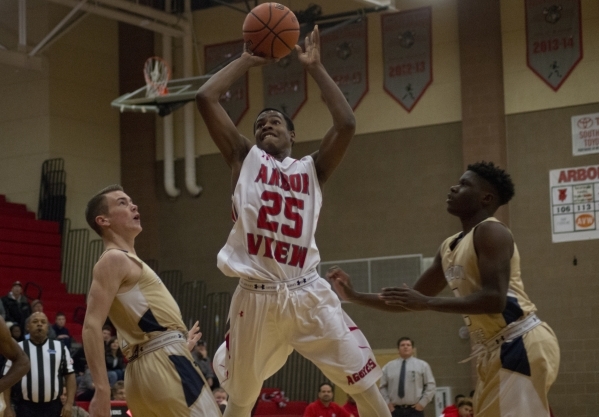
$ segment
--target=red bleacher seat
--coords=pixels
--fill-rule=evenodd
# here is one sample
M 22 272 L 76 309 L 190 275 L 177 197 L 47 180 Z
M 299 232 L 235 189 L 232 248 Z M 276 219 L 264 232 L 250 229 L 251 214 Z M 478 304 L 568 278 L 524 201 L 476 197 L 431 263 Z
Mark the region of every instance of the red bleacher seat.
M 304 401 L 288 401 L 285 407 L 281 407 L 276 403 L 268 400 L 273 393 L 282 389 L 278 388 L 262 388 L 261 390 L 259 399 L 254 410 L 254 415 L 257 416 L 280 417 L 291 417 L 289 416 L 299 417 L 303 416 L 305 410 L 308 404 Z
M 65 284 L 61 282 L 61 246 L 62 242 L 59 223 L 50 221 L 36 220 L 35 213 L 28 211 L 26 205 L 7 202 L 5 195 L 0 195 L 0 296 L 6 295 L 11 289 L 13 281 L 20 281 L 23 286 L 24 294 L 31 300 L 40 298 L 50 323 L 54 323 L 56 312 L 63 312 L 67 318 L 67 327 L 76 341 L 81 342 L 81 323 L 73 323 L 74 312 L 85 306 L 85 296 L 78 294 L 68 294 Z
M 255 409 L 254 416 L 270 416 L 280 414 L 282 409 L 278 407 L 278 405 L 273 402 L 268 401 L 258 400 L 258 402 Z
M 77 323 L 69 323 L 68 320 L 65 326 L 68 329 L 71 336 L 73 338 L 79 343 L 82 343 L 82 325 Z

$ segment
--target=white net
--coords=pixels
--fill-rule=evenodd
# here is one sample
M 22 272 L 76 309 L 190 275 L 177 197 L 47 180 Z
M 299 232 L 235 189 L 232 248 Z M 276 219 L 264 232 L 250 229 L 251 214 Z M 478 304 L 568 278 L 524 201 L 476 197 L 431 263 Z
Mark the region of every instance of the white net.
M 162 96 L 168 94 L 167 84 L 171 77 L 170 68 L 165 60 L 159 57 L 154 56 L 147 59 L 144 65 L 144 75 L 146 83 L 146 97 L 153 97 Z

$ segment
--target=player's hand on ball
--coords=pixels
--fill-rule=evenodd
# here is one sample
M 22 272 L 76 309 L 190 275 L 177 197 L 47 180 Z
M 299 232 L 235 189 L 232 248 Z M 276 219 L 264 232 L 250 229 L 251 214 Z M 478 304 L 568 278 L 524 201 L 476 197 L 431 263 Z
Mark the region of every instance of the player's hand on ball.
M 295 47 L 300 61 L 304 66 L 308 66 L 320 63 L 320 39 L 319 34 L 318 25 L 315 25 L 314 29 L 305 39 L 304 50 L 303 52 L 301 46 L 297 45 Z
M 403 287 L 397 287 L 383 288 L 382 293 L 379 294 L 379 298 L 384 301 L 387 305 L 400 306 L 413 311 L 419 311 L 428 310 L 427 301 L 428 303 L 428 298 L 419 292 L 410 288 L 405 283 Z
M 278 61 L 278 59 L 262 57 L 254 54 L 248 49 L 246 44 L 244 44 L 244 50 L 241 57 L 242 59 L 246 59 L 250 62 L 252 67 L 257 66 L 261 66 L 266 65 L 270 63 Z
M 197 343 L 200 339 L 202 335 L 199 328 L 199 321 L 196 321 L 193 326 L 189 331 L 188 333 L 187 344 L 188 349 L 190 352 L 193 350 Z
M 347 273 L 337 266 L 333 266 L 327 271 L 326 278 L 330 281 L 333 288 L 342 300 L 349 301 L 356 295 L 355 290 L 354 290 L 349 276 Z

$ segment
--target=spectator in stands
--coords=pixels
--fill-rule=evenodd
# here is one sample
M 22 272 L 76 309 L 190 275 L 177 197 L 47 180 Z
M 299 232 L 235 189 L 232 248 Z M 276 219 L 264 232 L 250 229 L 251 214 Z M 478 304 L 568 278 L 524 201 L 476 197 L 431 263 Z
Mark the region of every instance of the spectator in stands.
M 222 388 L 219 387 L 212 390 L 215 400 L 219 407 L 221 411 L 223 414 L 227 405 L 228 395 L 226 391 Z
M 44 309 L 43 304 L 38 298 L 31 303 L 31 307 L 32 313 L 37 312 L 44 313 Z M 56 339 L 56 334 L 52 326 L 50 326 L 48 330 L 48 338 L 51 339 Z M 28 339 L 29 334 L 26 334 L 24 338 Z M 25 325 L 25 329 L 27 326 L 27 320 L 29 319 L 26 319 Z
M 76 405 L 72 405 L 71 412 L 71 417 L 89 417 L 89 413 L 87 411 L 80 407 Z M 66 404 L 68 399 L 67 394 L 66 388 L 63 388 L 63 391 L 60 397 L 61 402 L 63 406 Z
M 70 416 L 76 389 L 75 376 L 69 351 L 61 343 L 47 338 L 48 328 L 48 320 L 45 314 L 37 312 L 30 317 L 28 328 L 30 339 L 19 343 L 24 352 L 28 355 L 33 365 L 29 373 L 25 375 L 17 386 L 22 398 L 16 404 L 16 417 L 45 417 Z M 6 390 L 5 397 L 7 404 L 4 417 L 13 417 L 14 414 L 10 406 L 11 398 Z M 63 406 L 60 400 L 63 384 L 67 388 L 67 400 Z M 11 369 L 12 362 L 8 361 L 5 367 L 5 374 Z
M 355 400 L 348 393 L 347 395 L 347 400 L 345 404 L 344 404 L 342 408 L 346 410 L 348 412 L 355 417 L 359 417 L 359 414 Z
M 10 331 L 11 335 L 15 341 L 19 342 L 24 340 L 23 333 L 21 328 L 19 324 L 14 324 L 10 327 Z
M 71 346 L 71 336 L 69 330 L 65 327 L 66 323 L 66 315 L 61 312 L 57 312 L 55 319 L 55 323 L 51 326 L 56 335 L 56 339 L 60 341 L 70 350 Z
M 116 337 L 112 337 L 109 342 L 109 350 L 106 354 L 106 367 L 107 369 L 109 382 L 111 386 L 115 385 L 109 381 L 123 381 L 124 377 L 124 370 L 125 368 L 124 357 L 119 345 L 118 339 Z
M 458 416 L 461 417 L 473 417 L 473 404 L 471 400 L 469 399 L 462 399 L 458 405 Z
M 104 342 L 105 351 L 107 354 L 110 350 L 110 341 L 113 336 L 113 328 L 109 325 L 104 325 L 102 329 L 103 340 Z
M 317 400 L 308 405 L 304 413 L 304 417 L 351 417 L 352 415 L 333 401 L 333 390 L 331 384 L 327 383 L 322 383 L 319 387 L 318 398 Z
M 0 315 L 4 321 L 6 318 L 6 313 L 3 302 L 0 302 Z
M 194 361 L 199 367 L 207 381 L 210 388 L 213 389 L 215 384 L 215 376 L 214 371 L 212 367 L 212 361 L 207 352 L 206 342 L 202 340 L 197 342 L 196 346 L 192 352 L 192 356 Z
M 38 298 L 31 303 L 31 307 L 32 313 L 35 312 L 44 312 L 43 309 L 43 305 L 42 303 Z
M 10 292 L 6 296 L 2 297 L 2 301 L 6 314 L 6 321 L 19 324 L 23 329 L 25 326 L 25 321 L 31 314 L 31 308 L 27 299 L 22 293 L 22 286 L 20 281 L 15 281 Z
M 94 395 L 95 391 L 95 386 L 91 376 L 91 373 L 86 364 L 85 369 L 83 375 L 80 377 L 77 388 L 77 393 L 76 397 L 78 401 L 91 401 Z
M 442 416 L 444 417 L 457 416 L 458 412 L 458 405 L 462 400 L 466 398 L 465 395 L 461 394 L 457 394 L 454 398 L 454 404 L 449 405 L 443 409 L 442 413 L 440 417 Z
M 111 389 L 111 394 L 112 400 L 117 401 L 126 401 L 126 395 L 125 390 L 124 381 L 117 381 L 113 386 Z
M 74 352 L 72 356 L 73 362 L 73 366 L 77 376 L 77 381 L 79 385 L 79 380 L 83 375 L 85 371 L 85 366 L 87 363 L 85 356 L 85 352 L 83 346 L 81 346 Z

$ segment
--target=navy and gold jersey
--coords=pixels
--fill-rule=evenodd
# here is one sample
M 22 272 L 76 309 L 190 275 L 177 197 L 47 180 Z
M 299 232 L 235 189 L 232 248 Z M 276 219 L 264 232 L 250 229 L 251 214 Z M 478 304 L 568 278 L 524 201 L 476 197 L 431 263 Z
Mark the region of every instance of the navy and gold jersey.
M 186 335 L 187 331 L 182 319 L 180 310 L 176 302 L 157 274 L 146 264 L 136 256 L 123 250 L 128 257 L 139 263 L 143 267 L 139 280 L 134 287 L 123 293 L 117 293 L 109 312 L 109 317 L 116 329 L 123 354 L 128 357 L 133 354 L 132 346 L 144 343 L 152 338 L 152 333 L 173 330 L 177 330 Z
M 507 303 L 503 312 L 499 314 L 493 314 L 463 315 L 465 322 L 475 343 L 480 343 L 492 337 L 509 324 L 536 311 L 536 307 L 530 300 L 525 292 L 521 277 L 519 252 L 514 242 L 514 252 L 510 262 L 510 278 L 507 296 Z M 441 246 L 440 251 L 444 273 L 449 285 L 455 296 L 462 297 L 481 290 L 480 272 L 478 268 L 478 257 L 475 250 L 473 236 L 477 225 L 468 233 L 452 249 L 452 243 L 459 238 L 460 233 L 446 239 Z M 482 222 L 489 221 L 499 222 L 496 218 L 492 217 Z

